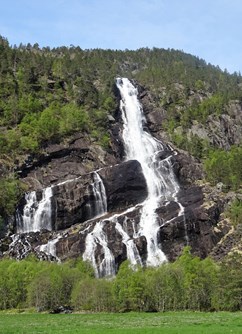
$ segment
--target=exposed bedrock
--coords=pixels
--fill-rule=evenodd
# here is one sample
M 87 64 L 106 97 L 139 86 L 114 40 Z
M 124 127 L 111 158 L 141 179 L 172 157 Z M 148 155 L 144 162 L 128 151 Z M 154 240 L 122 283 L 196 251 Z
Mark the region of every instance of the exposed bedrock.
M 96 206 L 97 206 L 97 199 L 93 187 L 94 180 L 93 177 L 94 173 L 89 173 L 82 176 L 59 184 L 52 187 L 53 196 L 51 199 L 51 212 L 53 230 L 63 230 L 75 224 L 82 223 L 94 217 L 98 214 Z M 110 212 L 118 212 L 143 201 L 147 196 L 147 188 L 140 164 L 138 161 L 132 160 L 109 167 L 104 168 L 98 172 L 104 184 L 106 192 L 107 210 Z M 23 209 L 26 202 L 23 198 L 18 209 L 19 214 L 23 214 Z M 37 190 L 36 195 L 37 199 L 41 200 L 42 196 L 42 190 Z

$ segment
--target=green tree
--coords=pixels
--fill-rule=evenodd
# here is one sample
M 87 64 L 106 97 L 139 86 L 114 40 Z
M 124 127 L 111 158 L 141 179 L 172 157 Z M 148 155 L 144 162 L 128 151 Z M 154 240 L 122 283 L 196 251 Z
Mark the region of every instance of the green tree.
M 18 180 L 13 177 L 9 177 L 7 178 L 1 178 L 0 181 L 0 212 L 3 217 L 5 217 L 11 215 L 15 212 L 16 206 L 25 189 L 24 185 Z
M 232 223 L 235 226 L 239 226 L 237 225 L 242 224 L 242 201 L 238 199 L 235 199 L 231 204 L 226 213 L 227 216 L 231 219 Z
M 59 124 L 60 112 L 60 108 L 58 105 L 52 104 L 50 107 L 45 109 L 41 114 L 38 120 L 37 129 L 37 135 L 39 139 L 39 140 L 44 141 L 50 140 L 58 138 L 59 134 Z
M 112 290 L 112 282 L 105 279 L 93 279 L 87 278 L 83 279 L 76 284 L 72 292 L 72 305 L 78 310 L 93 311 L 97 312 L 112 311 L 114 310 L 114 300 Z
M 241 254 L 234 252 L 234 253 L 226 257 L 222 262 L 220 266 L 219 277 L 219 281 L 218 285 L 216 289 L 216 294 L 214 300 L 214 307 L 216 310 L 220 310 L 235 311 L 242 310 L 242 259 Z

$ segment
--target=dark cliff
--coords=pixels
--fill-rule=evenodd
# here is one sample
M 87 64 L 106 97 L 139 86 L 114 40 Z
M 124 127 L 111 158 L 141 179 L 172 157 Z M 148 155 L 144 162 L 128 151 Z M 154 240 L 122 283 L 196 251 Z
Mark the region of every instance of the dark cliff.
M 85 243 L 86 231 L 91 232 L 94 228 L 96 219 L 89 215 L 95 205 L 95 197 L 90 189 L 93 180 L 92 171 L 98 169 L 106 190 L 108 213 L 103 217 L 105 225 L 104 230 L 107 236 L 107 245 L 113 252 L 117 268 L 127 257 L 127 250 L 122 236 L 117 230 L 116 225 L 109 217 L 110 213 L 118 213 L 117 221 L 121 226 L 126 228 L 127 235 L 132 239 L 139 220 L 140 210 L 139 206 L 127 213 L 127 209 L 143 202 L 147 195 L 146 184 L 139 163 L 135 161 L 120 162 L 123 156 L 123 144 L 120 135 L 120 119 L 117 114 L 117 122 L 113 120 L 110 124 L 110 132 L 112 136 L 112 144 L 113 152 L 106 152 L 94 143 L 89 142 L 84 136 L 77 135 L 66 145 L 52 145 L 46 148 L 44 155 L 37 156 L 19 168 L 19 174 L 32 190 L 37 190 L 52 185 L 53 189 L 52 209 L 53 213 L 52 222 L 53 231 L 32 232 L 20 235 L 18 241 L 12 244 L 10 237 L 1 240 L 1 252 L 17 258 L 23 258 L 33 251 L 39 258 L 57 258 L 62 260 L 82 255 L 85 250 Z M 157 209 L 158 216 L 161 222 L 169 222 L 161 225 L 158 236 L 159 244 L 169 260 L 175 260 L 181 253 L 184 246 L 190 245 L 193 252 L 203 258 L 214 253 L 223 237 L 229 232 L 230 228 L 229 222 L 224 219 L 223 212 L 230 199 L 219 192 L 220 191 L 203 184 L 204 173 L 200 162 L 185 152 L 178 151 L 172 158 L 173 168 L 180 187 L 178 198 L 184 209 L 184 216 L 177 215 L 180 209 L 176 202 L 172 202 Z M 161 117 L 159 112 L 153 110 L 151 105 L 145 102 L 145 111 L 149 126 L 154 136 L 164 141 L 165 134 L 158 125 L 157 115 Z M 146 257 L 146 240 L 142 237 L 135 237 L 135 244 L 144 260 Z M 55 240 L 55 254 L 45 254 L 41 245 L 48 244 L 51 240 Z M 101 263 L 104 255 L 101 247 L 96 249 L 96 263 Z M 17 211 L 22 212 L 25 203 L 23 199 Z M 165 159 L 168 154 L 164 150 L 159 159 Z M 168 142 L 167 147 L 168 153 L 172 144 Z M 145 98 L 148 92 L 143 93 L 141 97 Z
M 113 251 L 117 268 L 127 256 L 127 248 L 114 223 L 109 220 L 110 214 L 118 214 L 117 222 L 126 228 L 127 236 L 133 238 L 140 213 L 139 204 L 147 197 L 147 191 L 145 181 L 137 161 L 124 162 L 124 146 L 121 136 L 122 122 L 119 109 L 120 94 L 114 83 L 115 76 L 120 73 L 134 79 L 147 120 L 146 128 L 157 140 L 161 140 L 167 148 L 158 159 L 165 159 L 167 152 L 173 151 L 172 161 L 174 172 L 180 187 L 177 197 L 184 207 L 185 217 L 175 217 L 180 209 L 174 201 L 156 210 L 161 222 L 170 222 L 161 226 L 158 234 L 159 244 L 169 260 L 175 260 L 185 245 L 189 244 L 195 254 L 204 257 L 211 255 L 219 259 L 235 248 L 240 238 L 240 232 L 231 228 L 230 220 L 223 215 L 235 197 L 241 199 L 234 189 L 226 189 L 225 185 L 207 182 L 203 162 L 209 150 L 218 148 L 229 151 L 231 147 L 241 145 L 242 138 L 241 77 L 237 74 L 229 75 L 197 58 L 174 50 L 139 50 L 135 53 L 94 50 L 72 50 L 72 56 L 67 48 L 52 51 L 57 63 L 64 62 L 65 73 L 56 73 L 54 63 L 45 64 L 45 50 L 16 50 L 20 60 L 16 64 L 19 74 L 25 68 L 26 75 L 22 77 L 13 74 L 11 58 L 7 56 L 13 52 L 9 46 L 4 45 L 5 58 L 9 61 L 3 79 L 8 74 L 14 84 L 1 91 L 1 127 L 2 131 L 0 170 L 2 179 L 14 185 L 9 177 L 15 174 L 24 185 L 24 190 L 36 190 L 41 195 L 42 189 L 52 185 L 54 194 L 51 205 L 53 209 L 52 222 L 53 232 L 44 231 L 20 235 L 18 241 L 13 244 L 11 236 L 16 232 L 16 220 L 13 213 L 16 208 L 22 214 L 25 201 L 23 194 L 9 200 L 12 193 L 6 186 L 0 194 L 9 192 L 10 196 L 1 196 L 0 210 L 1 226 L 7 223 L 8 227 L 0 228 L 2 239 L 0 243 L 1 254 L 21 258 L 33 251 L 39 258 L 55 258 L 44 253 L 41 246 L 56 238 L 56 258 L 63 259 L 82 255 L 85 248 L 85 233 L 94 229 L 95 219 L 88 213 L 94 209 L 94 196 L 91 190 L 92 172 L 98 170 L 106 190 L 108 211 L 105 217 L 105 230 L 108 236 L 107 245 Z M 143 258 L 146 258 L 146 241 L 141 237 L 136 237 L 135 243 Z M 101 247 L 95 250 L 99 263 L 104 259 Z M 91 63 L 93 59 L 101 59 L 94 72 Z M 38 59 L 43 59 L 43 70 L 39 70 Z M 121 214 L 134 206 L 135 210 Z M 11 205 L 10 209 L 6 209 L 8 201 Z M 27 99 L 30 93 L 32 100 Z M 24 59 L 29 59 L 28 65 Z

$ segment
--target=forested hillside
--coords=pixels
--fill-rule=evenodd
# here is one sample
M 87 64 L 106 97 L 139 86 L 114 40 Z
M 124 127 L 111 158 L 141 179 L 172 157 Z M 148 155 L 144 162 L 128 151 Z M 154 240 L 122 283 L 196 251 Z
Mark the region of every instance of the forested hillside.
M 118 76 L 128 77 L 137 83 L 145 112 L 149 110 L 148 122 L 151 126 L 151 131 L 163 138 L 181 152 L 188 152 L 202 169 L 204 178 L 203 183 L 208 182 L 212 186 L 219 186 L 225 194 L 233 190 L 233 199 L 224 215 L 230 219 L 236 228 L 242 223 L 241 183 L 242 178 L 242 76 L 238 73 L 231 74 L 195 56 L 173 49 L 143 48 L 135 51 L 127 50 L 103 50 L 99 49 L 83 50 L 79 47 L 40 48 L 38 44 L 28 45 L 10 46 L 6 38 L 0 36 L 0 192 L 0 236 L 3 232 L 6 222 L 10 223 L 18 202 L 25 191 L 29 190 L 29 184 L 25 183 L 19 172 L 23 165 L 39 156 L 49 156 L 47 148 L 51 145 L 68 145 L 78 132 L 89 143 L 96 143 L 109 155 L 116 154 L 113 143 L 113 133 L 110 129 L 118 110 L 119 101 L 114 79 Z M 92 167 L 94 163 L 90 158 L 89 163 Z

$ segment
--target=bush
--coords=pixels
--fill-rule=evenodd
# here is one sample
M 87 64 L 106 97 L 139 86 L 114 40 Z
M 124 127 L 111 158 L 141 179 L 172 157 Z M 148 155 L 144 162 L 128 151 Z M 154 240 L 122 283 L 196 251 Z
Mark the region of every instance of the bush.
M 16 206 L 25 189 L 24 184 L 22 183 L 18 180 L 13 177 L 8 177 L 6 178 L 1 178 L 0 181 L 0 213 L 3 217 L 11 215 L 15 212 Z
M 229 217 L 231 220 L 233 225 L 236 226 L 240 224 L 242 224 L 242 201 L 238 199 L 237 199 L 233 201 L 230 206 L 226 213 L 227 217 Z
M 241 170 L 242 162 L 242 148 L 234 146 L 230 151 L 216 150 L 210 152 L 207 159 L 205 160 L 204 165 L 208 180 L 213 184 L 221 182 L 229 189 L 236 190 L 241 186 L 242 180 L 242 168 Z

